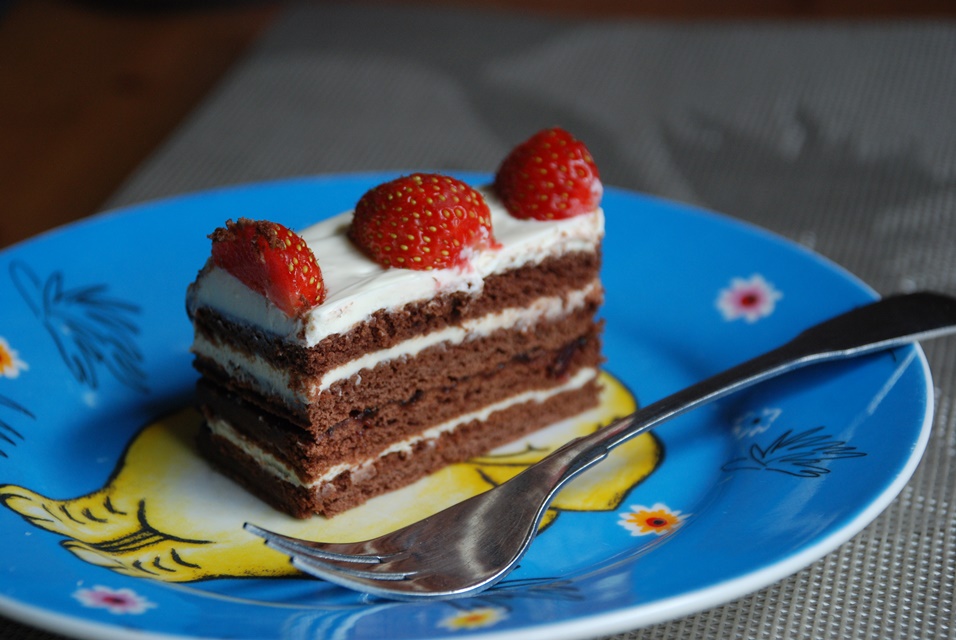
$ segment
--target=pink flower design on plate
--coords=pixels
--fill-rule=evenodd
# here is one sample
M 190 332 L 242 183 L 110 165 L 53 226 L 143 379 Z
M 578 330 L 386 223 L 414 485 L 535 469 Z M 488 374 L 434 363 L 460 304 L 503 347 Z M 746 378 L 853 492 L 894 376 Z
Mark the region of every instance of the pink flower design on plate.
M 777 301 L 783 297 L 782 293 L 776 289 L 759 274 L 754 274 L 749 279 L 739 278 L 732 279 L 730 286 L 720 291 L 716 304 L 724 319 L 728 321 L 744 318 L 746 322 L 752 323 L 773 313 Z
M 91 588 L 80 588 L 72 595 L 86 607 L 107 609 L 111 614 L 141 614 L 156 605 L 128 588 L 114 589 L 103 586 L 95 586 Z

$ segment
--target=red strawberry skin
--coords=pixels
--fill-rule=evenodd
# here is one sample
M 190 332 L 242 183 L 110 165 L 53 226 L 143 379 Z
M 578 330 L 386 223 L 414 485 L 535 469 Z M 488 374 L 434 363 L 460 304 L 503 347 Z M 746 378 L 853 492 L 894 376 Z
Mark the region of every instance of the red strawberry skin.
M 209 236 L 212 240 L 212 260 L 214 264 L 230 273 L 250 288 L 265 296 L 290 317 L 322 302 L 326 295 L 321 271 L 311 250 L 302 238 L 281 224 L 269 221 L 255 221 L 241 217 L 237 222 L 228 221 L 225 228 L 218 228 Z
M 490 210 L 482 195 L 468 185 L 454 178 L 438 174 L 414 173 L 377 186 L 365 193 L 357 204 L 349 231 L 350 238 L 368 256 L 383 267 L 427 270 L 460 267 L 466 264 L 470 249 L 477 250 L 494 246 Z
M 551 128 L 539 132 L 513 149 L 500 166 L 495 177 L 494 188 L 506 209 L 516 218 L 541 220 L 562 219 L 590 212 L 599 206 L 604 191 L 597 167 L 586 145 L 561 128 Z

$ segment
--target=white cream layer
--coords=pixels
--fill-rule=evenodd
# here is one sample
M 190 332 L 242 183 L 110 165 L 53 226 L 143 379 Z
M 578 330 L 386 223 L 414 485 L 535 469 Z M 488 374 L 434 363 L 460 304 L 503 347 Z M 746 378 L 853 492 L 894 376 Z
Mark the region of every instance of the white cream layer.
M 494 237 L 502 247 L 475 252 L 466 268 L 418 271 L 397 268 L 385 269 L 363 255 L 346 236 L 352 213 L 346 212 L 300 231 L 315 255 L 323 274 L 326 290 L 326 300 L 299 318 L 289 318 L 262 296 L 252 291 L 228 273 L 215 267 L 206 268 L 193 288 L 188 303 L 192 309 L 208 306 L 241 322 L 258 326 L 266 331 L 307 346 L 313 346 L 327 336 L 344 333 L 379 310 L 396 310 L 409 303 L 432 298 L 436 295 L 464 291 L 479 294 L 485 277 L 529 264 L 536 264 L 547 258 L 574 252 L 595 252 L 600 245 L 604 231 L 603 210 L 563 220 L 551 221 L 519 220 L 509 215 L 487 189 L 482 189 L 491 211 Z
M 333 465 L 317 479 L 308 483 L 303 483 L 291 468 L 271 454 L 250 442 L 236 432 L 229 423 L 218 419 L 209 422 L 209 427 L 214 434 L 223 438 L 252 458 L 262 468 L 283 480 L 295 485 L 315 489 L 342 473 L 351 470 L 352 475 L 359 476 L 363 475 L 363 470 L 371 466 L 379 459 L 396 452 L 411 452 L 418 443 L 437 440 L 442 435 L 453 431 L 460 426 L 476 420 L 485 421 L 494 413 L 528 402 L 543 403 L 561 393 L 582 388 L 598 376 L 598 370 L 591 368 L 583 368 L 564 384 L 550 389 L 524 392 L 435 426 L 415 436 L 389 446 L 374 456 L 356 465 L 342 464 Z
M 414 357 L 426 349 L 440 344 L 459 345 L 467 341 L 489 336 L 496 331 L 509 328 L 526 329 L 543 320 L 550 321 L 556 320 L 584 307 L 589 298 L 600 291 L 601 283 L 596 281 L 581 289 L 570 292 L 563 296 L 543 296 L 526 307 L 506 309 L 464 322 L 458 326 L 451 326 L 403 341 L 390 348 L 369 353 L 330 370 L 304 390 L 294 390 L 287 372 L 277 369 L 263 358 L 210 342 L 201 334 L 197 335 L 193 347 L 194 352 L 214 361 L 231 376 L 243 379 L 257 387 L 259 391 L 268 395 L 274 394 L 287 401 L 310 402 L 337 382 L 348 379 L 366 369 L 370 369 L 381 363 L 397 359 Z

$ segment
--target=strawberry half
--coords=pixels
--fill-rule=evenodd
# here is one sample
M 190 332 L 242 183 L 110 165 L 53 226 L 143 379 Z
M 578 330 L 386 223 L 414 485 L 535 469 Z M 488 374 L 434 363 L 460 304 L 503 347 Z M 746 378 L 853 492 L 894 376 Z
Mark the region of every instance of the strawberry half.
M 460 266 L 466 263 L 470 250 L 486 248 L 494 245 L 489 208 L 481 194 L 465 183 L 445 175 L 416 173 L 377 186 L 365 193 L 356 205 L 349 235 L 355 244 L 368 256 L 382 266 L 424 270 L 439 269 Z
M 495 177 L 494 189 L 506 208 L 515 218 L 545 220 L 567 218 L 593 211 L 600 204 L 603 188 L 595 162 L 585 145 L 560 127 L 539 132 L 513 149 L 500 166 Z
M 214 264 L 225 270 L 255 291 L 265 296 L 287 315 L 292 316 L 323 301 L 325 296 L 324 283 L 320 269 L 311 250 L 300 236 L 278 223 L 267 221 L 257 221 L 241 218 L 236 222 L 228 221 L 225 228 L 218 228 L 209 236 L 212 240 L 212 260 Z

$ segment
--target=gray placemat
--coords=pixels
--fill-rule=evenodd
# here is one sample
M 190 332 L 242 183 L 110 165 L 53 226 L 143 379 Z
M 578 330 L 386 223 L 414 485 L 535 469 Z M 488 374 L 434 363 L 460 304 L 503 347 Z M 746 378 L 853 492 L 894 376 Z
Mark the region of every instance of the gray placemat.
M 545 125 L 561 124 L 586 140 L 600 163 L 604 182 L 701 205 L 750 221 L 795 240 L 832 259 L 884 294 L 924 287 L 956 295 L 956 25 L 940 23 L 702 23 L 698 24 L 588 21 L 434 9 L 323 5 L 292 7 L 212 95 L 111 201 L 113 206 L 221 185 L 317 173 L 409 168 L 491 170 L 513 143 Z M 741 600 L 685 618 L 615 636 L 629 639 L 956 638 L 953 607 L 956 588 L 956 340 L 946 339 L 925 346 L 937 389 L 935 428 L 925 458 L 908 486 L 884 514 L 851 541 L 794 576 Z

